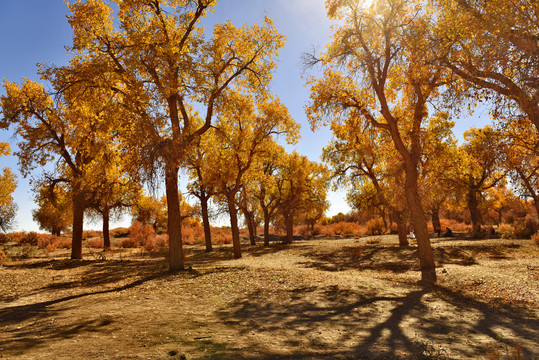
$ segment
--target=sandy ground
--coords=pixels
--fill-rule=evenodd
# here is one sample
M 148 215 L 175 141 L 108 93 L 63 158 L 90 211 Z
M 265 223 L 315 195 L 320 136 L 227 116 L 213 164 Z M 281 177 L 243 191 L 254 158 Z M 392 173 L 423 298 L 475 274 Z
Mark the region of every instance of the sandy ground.
M 244 258 L 234 260 L 230 245 L 220 246 L 207 255 L 200 246 L 187 246 L 189 270 L 176 274 L 167 273 L 164 259 L 147 256 L 140 250 L 118 249 L 102 255 L 86 248 L 84 261 L 67 260 L 67 252 L 57 251 L 47 256 L 35 253 L 35 258 L 7 261 L 0 265 L 0 358 L 7 359 L 520 359 L 539 359 L 539 273 L 538 248 L 529 241 L 433 239 L 439 280 L 436 286 L 420 287 L 416 247 L 398 248 L 396 236 L 363 238 L 302 240 L 290 245 L 273 244 L 269 247 L 244 245 Z

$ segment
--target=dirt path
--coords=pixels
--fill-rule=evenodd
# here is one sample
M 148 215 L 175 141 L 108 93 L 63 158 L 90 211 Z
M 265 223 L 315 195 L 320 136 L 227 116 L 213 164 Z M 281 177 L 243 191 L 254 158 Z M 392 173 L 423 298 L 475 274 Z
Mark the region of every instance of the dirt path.
M 538 251 L 530 242 L 433 240 L 438 265 L 439 285 L 427 289 L 416 284 L 419 278 L 414 247 L 403 249 L 396 247 L 394 237 L 375 238 L 300 241 L 288 246 L 277 244 L 270 247 L 245 247 L 244 258 L 234 261 L 230 247 L 219 247 L 208 255 L 198 246 L 189 248 L 192 269 L 176 275 L 167 274 L 164 260 L 141 257 L 138 252 L 129 255 L 109 252 L 107 261 L 68 261 L 61 257 L 35 259 L 6 263 L 0 269 L 0 358 L 19 359 L 337 359 L 406 359 L 417 358 L 432 359 L 509 358 L 518 351 L 527 359 L 539 358 L 539 347 L 535 341 L 539 334 Z

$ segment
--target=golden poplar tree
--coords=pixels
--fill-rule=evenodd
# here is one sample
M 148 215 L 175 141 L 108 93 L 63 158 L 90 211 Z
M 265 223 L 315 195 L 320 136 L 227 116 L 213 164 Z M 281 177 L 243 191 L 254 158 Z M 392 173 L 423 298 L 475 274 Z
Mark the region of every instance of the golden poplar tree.
M 2 169 L 2 174 L 0 174 L 0 229 L 6 233 L 12 226 L 17 210 L 17 206 L 11 194 L 15 191 L 17 185 L 15 176 L 10 169 L 6 167 L 7 168 Z M 10 148 L 8 143 L 0 143 L 0 157 L 6 155 L 10 155 Z
M 176 271 L 185 268 L 181 237 L 181 219 L 178 188 L 178 175 L 187 153 L 198 144 L 200 138 L 212 125 L 217 107 L 228 89 L 234 86 L 249 92 L 264 92 L 270 80 L 275 64 L 272 59 L 283 44 L 284 38 L 278 34 L 271 20 L 267 17 L 262 25 L 237 27 L 229 22 L 216 25 L 209 37 L 199 22 L 215 4 L 217 0 L 150 0 L 112 1 L 119 11 L 115 12 L 109 2 L 101 0 L 77 1 L 69 5 L 71 12 L 69 20 L 74 32 L 72 51 L 76 54 L 69 68 L 57 70 L 71 74 L 73 81 L 85 83 L 89 87 L 104 87 L 115 92 L 115 100 L 130 113 L 120 128 L 127 148 L 139 154 L 146 167 L 153 171 L 157 167 L 164 173 L 168 213 L 169 255 L 169 270 Z M 203 119 L 199 126 L 195 120 L 199 115 Z
M 308 84 L 311 88 L 311 99 L 307 109 L 310 120 L 313 127 L 329 122 L 339 122 L 342 118 L 357 117 L 379 131 L 389 135 L 405 169 L 405 195 L 417 237 L 422 282 L 436 282 L 436 276 L 434 259 L 418 185 L 422 152 L 422 134 L 429 115 L 428 103 L 439 101 L 441 91 L 448 81 L 448 69 L 432 64 L 436 56 L 436 43 L 431 41 L 433 17 L 424 1 L 384 0 L 374 2 L 368 6 L 358 0 L 330 0 L 325 3 L 330 17 L 340 22 L 335 28 L 334 39 L 316 61 L 322 65 L 324 72 L 320 79 L 311 78 Z

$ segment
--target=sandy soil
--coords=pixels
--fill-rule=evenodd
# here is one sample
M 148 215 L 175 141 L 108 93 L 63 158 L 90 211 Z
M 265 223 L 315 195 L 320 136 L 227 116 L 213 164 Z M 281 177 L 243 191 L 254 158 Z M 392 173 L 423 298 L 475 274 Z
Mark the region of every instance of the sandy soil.
M 103 254 L 87 249 L 83 261 L 66 261 L 66 253 L 58 251 L 47 256 L 4 262 L 0 267 L 0 358 L 5 359 L 485 359 L 539 359 L 539 330 L 539 249 L 529 241 L 433 239 L 439 278 L 437 286 L 420 287 L 416 247 L 398 248 L 395 236 L 355 239 L 318 239 L 298 241 L 291 245 L 272 244 L 269 248 L 245 246 L 243 259 L 233 259 L 231 245 L 218 247 L 208 255 L 198 246 L 187 247 L 189 271 L 169 275 L 164 259 L 148 257 L 139 250 L 119 249 Z

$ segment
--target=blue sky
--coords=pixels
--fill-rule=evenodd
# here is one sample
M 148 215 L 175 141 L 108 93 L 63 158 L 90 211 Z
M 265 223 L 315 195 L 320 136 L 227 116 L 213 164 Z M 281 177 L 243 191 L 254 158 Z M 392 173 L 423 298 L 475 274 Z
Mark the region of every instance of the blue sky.
M 301 75 L 301 53 L 311 50 L 313 46 L 320 48 L 329 41 L 331 36 L 330 23 L 325 14 L 324 0 L 219 0 L 214 13 L 208 15 L 207 22 L 211 24 L 229 19 L 236 25 L 259 23 L 263 21 L 266 12 L 274 21 L 279 32 L 287 36 L 287 42 L 278 59 L 278 66 L 271 89 L 288 107 L 291 114 L 302 126 L 302 138 L 295 148 L 301 154 L 307 155 L 311 160 L 319 161 L 322 148 L 328 143 L 331 137 L 329 130 L 323 128 L 313 133 L 310 129 L 303 109 L 309 96 Z M 64 47 L 71 43 L 71 29 L 66 19 L 67 7 L 62 0 L 35 0 L 13 1 L 0 0 L 0 44 L 2 51 L 0 58 L 0 78 L 19 83 L 24 77 L 39 80 L 36 74 L 36 64 L 42 62 L 64 65 L 70 60 Z M 31 210 L 35 207 L 29 181 L 18 175 L 18 185 L 14 197 L 19 206 L 16 230 L 37 231 L 39 226 L 31 220 Z M 331 193 L 329 200 L 332 205 L 328 213 L 331 215 L 350 210 L 346 204 L 344 191 Z M 455 132 L 460 133 L 474 124 L 485 123 L 474 118 L 458 121 Z M 11 156 L 0 158 L 0 168 L 8 166 L 18 174 L 17 158 Z M 16 141 L 11 140 L 11 133 L 0 131 L 0 142 L 9 142 L 14 150 Z M 125 220 L 112 226 L 124 226 L 129 222 Z M 99 224 L 89 224 L 93 228 L 99 228 Z M 208 26 L 207 31 L 212 29 Z

